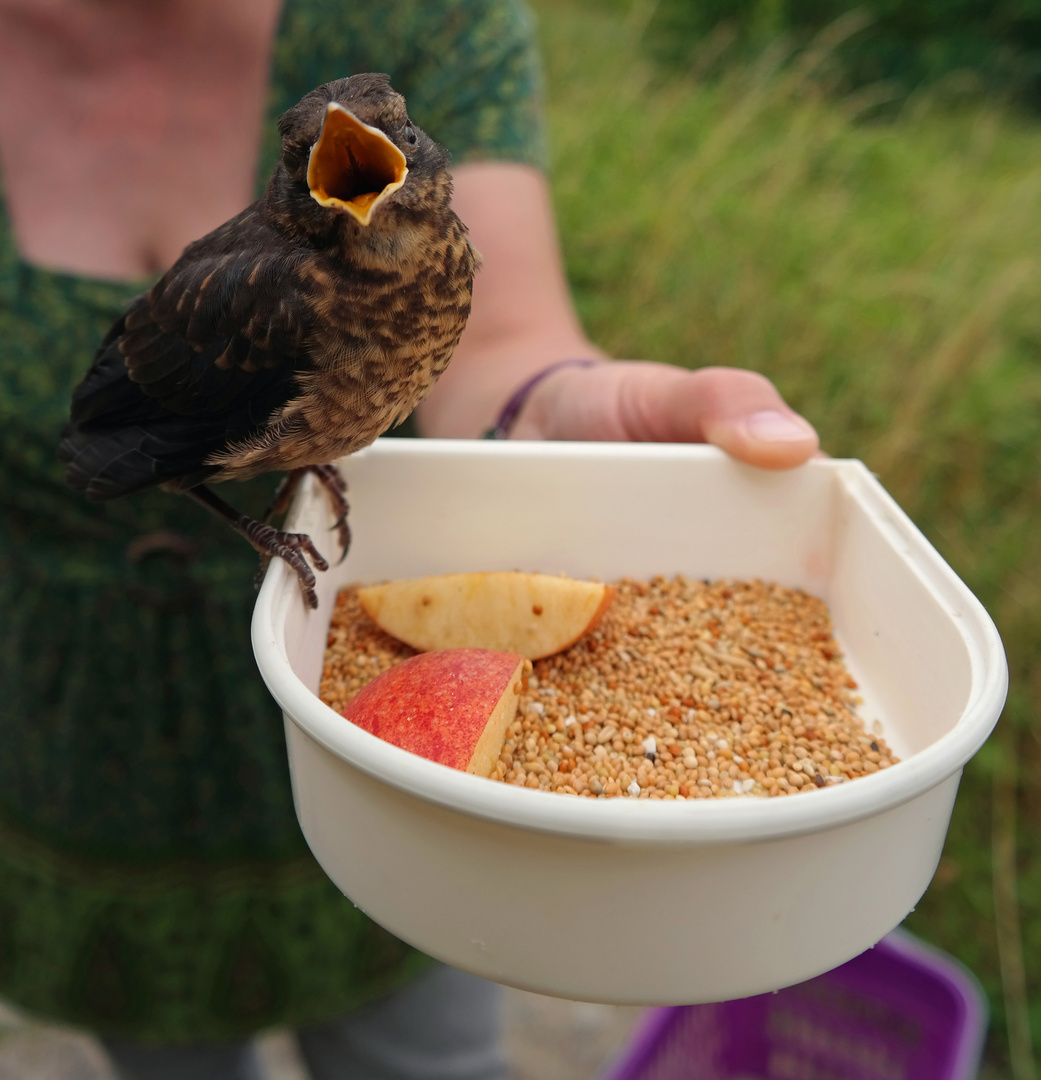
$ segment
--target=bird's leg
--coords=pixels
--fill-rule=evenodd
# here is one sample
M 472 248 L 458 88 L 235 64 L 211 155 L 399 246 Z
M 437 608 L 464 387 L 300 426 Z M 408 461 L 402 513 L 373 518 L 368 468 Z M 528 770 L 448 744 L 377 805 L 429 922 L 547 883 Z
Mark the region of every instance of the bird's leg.
M 290 502 L 306 470 L 302 467 L 290 471 L 283 477 L 270 500 L 261 519 L 265 524 L 274 516 L 284 514 L 287 510 Z
M 310 466 L 309 470 L 315 475 L 324 488 L 331 504 L 333 513 L 336 519 L 333 526 L 338 532 L 338 537 L 341 547 L 340 563 L 345 558 L 350 545 L 351 535 L 347 520 L 349 505 L 346 498 L 347 486 L 345 479 L 337 467 L 331 464 Z
M 314 546 L 309 536 L 301 533 L 288 533 L 280 531 L 268 524 L 241 514 L 202 484 L 183 492 L 227 522 L 263 556 L 278 556 L 285 560 L 298 576 L 307 604 L 314 609 L 318 606 L 317 596 L 314 589 L 316 579 L 302 552 L 310 555 L 316 568 L 323 571 L 328 569 L 328 564 Z
M 308 466 L 292 470 L 283 478 L 273 495 L 261 520 L 266 523 L 274 516 L 284 514 L 304 474 L 309 471 L 313 473 L 325 489 L 335 520 L 332 528 L 337 530 L 341 548 L 340 563 L 344 559 L 349 549 L 351 536 L 347 521 L 349 505 L 346 499 L 347 484 L 339 470 L 334 464 Z
M 336 466 L 330 464 L 297 468 L 290 471 L 281 480 L 266 508 L 260 522 L 268 523 L 272 517 L 282 515 L 286 512 L 299 484 L 306 472 L 313 472 L 324 488 L 336 519 L 332 528 L 337 529 L 341 548 L 340 563 L 345 558 L 350 544 L 351 534 L 346 520 L 349 508 L 345 495 L 347 488 L 346 481 Z M 262 551 L 260 563 L 254 581 L 255 587 L 259 589 L 271 558 L 270 554 Z
M 266 524 L 270 521 L 272 517 L 284 515 L 288 508 L 291 500 L 306 470 L 301 467 L 290 471 L 282 478 L 265 509 L 260 521 Z M 254 577 L 254 588 L 259 590 L 263 582 L 271 557 L 269 553 L 261 552 L 260 562 Z

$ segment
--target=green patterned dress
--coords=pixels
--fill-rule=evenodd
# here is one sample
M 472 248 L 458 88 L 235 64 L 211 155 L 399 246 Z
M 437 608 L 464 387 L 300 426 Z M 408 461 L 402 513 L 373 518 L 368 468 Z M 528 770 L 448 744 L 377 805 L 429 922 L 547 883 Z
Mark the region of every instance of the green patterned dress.
M 121 285 L 41 270 L 19 259 L 0 196 L 0 827 L 0 996 L 42 1016 L 83 1024 L 107 1035 L 158 1041 L 227 1040 L 273 1024 L 316 1023 L 386 992 L 409 978 L 428 961 L 365 918 L 328 882 L 305 847 L 292 807 L 281 717 L 257 675 L 248 638 L 256 557 L 246 544 L 187 501 L 158 492 L 97 507 L 66 491 L 54 453 L 71 394 L 108 326 L 145 283 Z M 275 161 L 275 117 L 314 86 L 355 71 L 385 71 L 406 96 L 415 120 L 460 161 L 484 158 L 541 163 L 538 75 L 530 16 L 517 0 L 382 0 L 376 4 L 320 0 L 286 0 L 274 50 L 261 184 Z M 274 485 L 271 477 L 235 491 L 235 504 L 256 512 Z

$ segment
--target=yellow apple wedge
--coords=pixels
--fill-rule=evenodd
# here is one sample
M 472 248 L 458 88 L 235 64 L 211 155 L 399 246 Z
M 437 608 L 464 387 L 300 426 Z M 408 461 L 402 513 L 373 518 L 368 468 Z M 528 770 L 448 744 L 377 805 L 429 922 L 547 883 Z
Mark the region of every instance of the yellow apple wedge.
M 532 660 L 558 653 L 575 642 L 595 626 L 617 592 L 614 586 L 546 574 L 511 572 L 453 574 L 390 582 L 360 588 L 357 593 L 362 607 L 383 631 L 420 651 L 472 647 L 516 652 Z
M 360 690 L 341 712 L 346 719 L 387 742 L 433 761 L 487 778 L 495 767 L 504 741 L 506 729 L 515 717 L 526 659 L 518 654 L 480 649 L 452 649 L 418 654 L 382 673 Z

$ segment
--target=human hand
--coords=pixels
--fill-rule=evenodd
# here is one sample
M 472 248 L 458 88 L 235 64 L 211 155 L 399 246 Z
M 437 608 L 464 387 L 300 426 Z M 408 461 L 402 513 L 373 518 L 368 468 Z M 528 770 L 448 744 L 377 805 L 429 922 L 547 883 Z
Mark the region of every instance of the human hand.
M 811 426 L 792 411 L 765 377 L 742 369 L 709 368 L 692 371 L 650 361 L 607 361 L 585 335 L 571 303 L 558 248 L 547 179 L 536 169 L 512 163 L 478 161 L 456 169 L 455 205 L 485 261 L 474 285 L 474 301 L 469 323 L 449 367 L 417 415 L 423 434 L 438 437 L 473 437 L 491 426 L 520 386 L 562 358 L 599 358 L 591 367 L 570 365 L 553 370 L 533 386 L 509 431 L 512 438 L 623 441 L 710 442 L 742 461 L 766 468 L 786 468 L 802 463 L 818 451 L 818 439 Z
M 772 383 L 762 375 L 742 369 L 711 367 L 691 371 L 651 361 L 612 361 L 581 367 L 561 367 L 535 386 L 511 430 L 511 437 L 533 439 L 620 441 L 701 442 L 714 444 L 744 463 L 771 469 L 790 468 L 807 460 L 818 452 L 819 440 L 812 426 L 787 406 Z

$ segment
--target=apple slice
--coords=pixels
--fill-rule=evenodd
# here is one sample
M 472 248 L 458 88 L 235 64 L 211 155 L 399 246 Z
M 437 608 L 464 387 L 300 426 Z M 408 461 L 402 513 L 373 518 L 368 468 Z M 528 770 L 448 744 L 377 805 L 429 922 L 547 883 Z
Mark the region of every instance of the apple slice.
M 456 573 L 358 588 L 358 598 L 364 610 L 384 631 L 420 651 L 472 647 L 516 652 L 532 660 L 558 653 L 574 643 L 595 626 L 617 593 L 615 586 L 543 574 L 514 572 Z
M 498 759 L 509 724 L 515 719 L 525 659 L 518 654 L 480 649 L 453 649 L 418 654 L 382 673 L 361 689 L 342 711 L 342 716 L 370 733 L 401 748 L 441 764 L 483 777 L 490 775 Z

